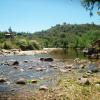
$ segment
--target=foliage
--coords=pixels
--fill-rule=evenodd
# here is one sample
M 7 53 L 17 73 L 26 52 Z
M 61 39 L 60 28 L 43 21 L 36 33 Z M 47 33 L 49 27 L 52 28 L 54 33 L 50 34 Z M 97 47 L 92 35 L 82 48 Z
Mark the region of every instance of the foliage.
M 14 34 L 12 38 L 8 39 L 5 38 L 5 33 L 7 32 L 0 32 L 0 46 L 1 44 L 0 48 L 4 48 L 4 46 L 2 46 L 4 43 L 4 41 L 10 41 L 10 44 L 13 46 L 10 48 L 21 48 L 23 50 L 30 50 L 46 48 L 62 48 L 67 49 L 68 47 L 75 48 L 83 48 L 91 46 L 91 44 L 97 40 L 99 40 L 100 38 L 100 25 L 95 25 L 94 23 L 90 24 L 79 24 L 81 25 L 73 24 L 75 25 L 63 23 L 62 25 L 58 24 L 55 26 L 54 26 L 47 30 L 39 32 L 31 33 L 22 32 L 20 33 L 13 32 L 13 34 Z M 5 45 L 6 47 L 6 44 Z
M 26 50 L 28 45 L 26 40 L 24 39 L 22 39 L 17 42 L 17 43 L 19 47 L 23 50 Z
M 98 8 L 98 12 L 97 12 L 100 16 L 100 10 L 99 12 L 100 8 L 100 0 L 81 0 L 82 4 L 86 9 L 90 11 L 90 15 L 91 17 L 93 15 L 92 11 L 94 7 L 97 7 Z
M 29 41 L 28 45 L 28 49 L 33 50 L 40 50 L 41 48 L 41 47 L 37 41 L 33 40 Z
M 34 40 L 29 40 L 31 41 L 24 39 L 20 39 L 17 43 L 20 49 L 21 48 L 23 50 L 37 50 L 41 49 L 41 47 L 38 42 Z
M 65 48 L 69 47 L 76 48 L 80 48 L 89 47 L 92 43 L 93 42 L 99 39 L 100 39 L 100 34 L 99 36 L 100 32 L 99 34 L 100 30 L 100 26 L 98 25 L 93 24 L 95 23 L 89 24 L 84 24 L 78 25 L 74 24 L 76 25 L 66 24 L 65 23 L 61 25 L 60 24 L 50 28 L 51 29 L 49 29 L 45 31 L 37 32 L 33 34 L 33 38 L 38 38 L 38 40 L 41 40 L 42 38 L 43 46 L 47 48 L 48 47 Z
M 3 48 L 6 49 L 12 49 L 13 47 L 12 48 L 12 43 L 9 41 L 5 41 L 3 45 Z

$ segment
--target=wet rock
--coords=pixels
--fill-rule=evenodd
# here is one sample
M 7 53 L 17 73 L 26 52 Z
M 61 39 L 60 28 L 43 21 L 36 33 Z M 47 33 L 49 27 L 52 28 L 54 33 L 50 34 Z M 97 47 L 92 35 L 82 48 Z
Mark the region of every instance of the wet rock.
M 90 85 L 90 82 L 88 78 L 79 78 L 77 82 L 79 83 L 77 84 L 84 85 Z
M 26 80 L 22 78 L 22 79 L 17 80 L 16 83 L 17 84 L 25 85 L 26 84 Z
M 82 63 L 80 66 L 81 69 L 84 69 L 85 67 L 84 63 L 83 65 Z
M 57 67 L 55 65 L 51 64 L 50 63 L 49 67 Z
M 54 67 L 54 69 L 58 69 L 58 67 Z
M 28 60 L 24 60 L 25 63 L 28 63 Z
M 11 82 L 9 81 L 6 82 L 9 86 Z
M 48 87 L 44 85 L 42 86 L 41 87 L 40 85 L 39 90 L 43 90 L 44 91 L 48 90 Z
M 29 67 L 28 69 L 33 69 L 33 67 Z
M 22 68 L 18 69 L 22 72 L 24 72 L 24 69 Z
M 12 67 L 15 69 L 18 69 L 18 67 L 16 66 Z
M 10 66 L 18 66 L 19 64 L 19 62 L 15 60 L 11 59 L 13 60 L 7 61 L 7 64 Z
M 42 71 L 47 69 L 43 67 L 42 67 L 38 67 L 37 66 L 36 71 Z
M 37 83 L 37 80 L 33 80 L 35 79 L 31 80 L 31 83 Z
M 15 61 L 11 64 L 14 65 L 18 66 L 19 64 L 19 62 L 17 61 Z
M 53 58 L 40 58 L 40 61 L 45 61 L 52 62 L 53 60 Z
M 70 69 L 73 68 L 73 64 L 69 64 L 65 66 L 66 69 Z
M 100 69 L 99 68 L 97 65 L 98 64 L 93 63 L 95 64 L 89 64 L 88 68 L 88 72 L 94 73 L 99 72 Z
M 2 83 L 6 82 L 6 79 L 4 78 L 0 78 L 0 83 Z
M 64 69 L 60 69 L 59 68 L 60 72 L 65 73 L 68 71 Z

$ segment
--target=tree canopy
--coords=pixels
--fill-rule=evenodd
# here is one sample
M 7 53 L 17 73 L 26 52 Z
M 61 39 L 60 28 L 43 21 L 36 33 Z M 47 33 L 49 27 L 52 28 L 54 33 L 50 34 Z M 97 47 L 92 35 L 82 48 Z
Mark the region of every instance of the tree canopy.
M 82 5 L 87 9 L 85 10 L 89 10 L 90 12 L 90 16 L 94 15 L 93 14 L 92 12 L 95 6 L 96 8 L 97 6 L 98 10 L 97 12 L 99 16 L 100 14 L 100 0 L 81 0 Z

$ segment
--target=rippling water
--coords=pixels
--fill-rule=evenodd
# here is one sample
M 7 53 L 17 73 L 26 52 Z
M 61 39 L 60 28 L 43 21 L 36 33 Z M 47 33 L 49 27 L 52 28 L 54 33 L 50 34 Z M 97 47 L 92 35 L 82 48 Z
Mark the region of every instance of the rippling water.
M 5 95 L 9 95 L 15 92 L 16 93 L 18 93 L 18 91 L 23 90 L 35 90 L 39 88 L 39 86 L 43 85 L 47 85 L 48 87 L 52 87 L 56 85 L 57 80 L 59 80 L 59 75 L 60 73 L 58 69 L 55 69 L 48 66 L 52 63 L 50 62 L 45 62 L 38 60 L 42 57 L 53 57 L 55 59 L 60 59 L 61 62 L 56 62 L 57 63 L 59 64 L 57 65 L 63 66 L 64 62 L 62 62 L 65 59 L 73 59 L 77 57 L 79 57 L 83 58 L 83 56 L 79 51 L 78 53 L 75 51 L 70 51 L 70 50 L 65 53 L 62 51 L 55 51 L 50 54 L 40 54 L 28 56 L 4 56 L 0 57 L 0 77 L 3 77 L 7 79 L 7 82 L 5 83 L 0 83 L 0 96 L 1 98 L 2 96 L 1 92 L 2 93 L 9 93 Z M 23 78 L 27 80 L 35 79 L 39 81 L 38 82 L 37 84 L 33 84 L 27 83 L 28 84 L 21 86 L 23 85 L 20 85 L 16 84 L 16 81 L 21 78 Z M 9 66 L 1 63 L 4 63 L 12 61 L 12 60 L 16 60 L 19 61 L 19 66 L 15 66 L 19 68 L 15 69 L 17 68 L 14 68 L 14 66 Z M 41 66 L 47 69 L 44 70 L 42 71 L 36 71 L 35 68 L 40 67 L 41 67 Z M 32 69 L 28 69 L 31 67 L 32 67 Z M 28 61 L 27 63 L 24 61 Z
M 36 55 L 28 56 L 8 56 L 0 57 L 0 63 L 3 63 L 4 61 L 4 63 L 8 62 L 12 60 L 16 60 L 19 61 L 19 65 L 18 67 L 17 65 L 18 69 L 15 69 L 14 66 L 3 65 L 1 64 L 0 67 L 0 76 L 5 77 L 3 78 L 7 78 L 8 83 L 1 83 L 0 86 L 0 90 L 1 92 L 5 91 L 9 91 L 13 89 L 17 90 L 21 88 L 35 89 L 39 87 L 39 86 L 44 84 L 50 86 L 54 85 L 54 83 L 56 79 L 57 74 L 60 74 L 55 69 L 48 67 L 50 63 L 51 62 L 42 62 L 38 59 L 41 57 L 50 57 L 50 55 L 44 54 L 40 55 Z M 14 82 L 20 78 L 25 78 L 26 80 L 35 79 L 39 80 L 38 84 L 28 84 L 22 87 L 22 86 L 14 84 L 16 83 Z M 42 66 L 46 68 L 46 70 L 41 71 L 37 71 L 33 68 L 40 67 Z M 23 62 L 27 60 L 29 62 L 25 63 L 27 62 Z M 29 69 L 29 67 L 31 67 L 34 69 Z M 9 83 L 10 81 L 10 85 Z

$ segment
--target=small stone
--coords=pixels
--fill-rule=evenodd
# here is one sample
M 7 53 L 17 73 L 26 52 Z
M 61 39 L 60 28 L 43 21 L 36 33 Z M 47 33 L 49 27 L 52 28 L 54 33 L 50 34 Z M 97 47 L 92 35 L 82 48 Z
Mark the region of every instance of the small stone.
M 26 83 L 25 79 L 20 79 L 18 80 L 17 80 L 16 84 L 20 84 L 25 85 Z
M 60 72 L 66 73 L 67 71 L 68 70 L 62 69 L 60 69 Z
M 37 83 L 37 80 L 31 80 L 31 83 Z
M 37 70 L 35 71 L 43 71 L 43 68 L 39 67 L 35 69 Z
M 20 71 L 23 72 L 24 72 L 24 69 L 21 68 Z
M 12 67 L 15 69 L 18 69 L 18 67 L 16 66 Z
M 18 61 L 14 61 L 12 65 L 14 65 L 18 66 L 19 64 L 19 62 Z
M 29 67 L 28 69 L 33 69 L 33 67 Z
M 25 63 L 28 63 L 28 60 L 24 60 Z
M 0 78 L 0 83 L 2 83 L 6 82 L 6 79 L 4 78 Z
M 79 78 L 78 81 L 79 84 L 84 85 L 90 85 L 90 80 L 89 82 L 88 78 Z
M 48 87 L 44 85 L 42 86 L 40 86 L 39 90 L 44 90 L 44 91 L 48 90 Z

